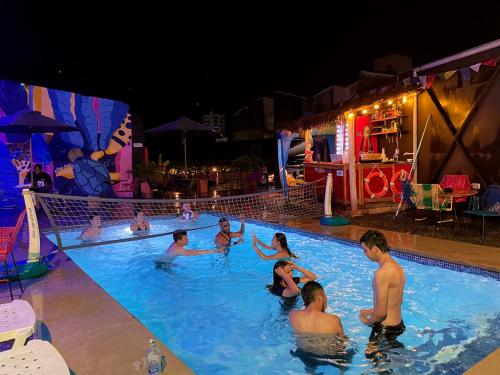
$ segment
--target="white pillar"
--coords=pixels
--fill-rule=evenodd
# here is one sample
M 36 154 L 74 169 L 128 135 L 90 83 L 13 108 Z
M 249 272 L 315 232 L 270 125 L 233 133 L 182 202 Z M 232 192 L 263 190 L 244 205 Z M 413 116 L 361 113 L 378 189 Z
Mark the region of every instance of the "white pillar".
M 348 158 L 349 180 L 350 192 L 351 210 L 356 211 L 358 208 L 357 196 L 356 175 L 355 145 L 355 116 L 351 117 L 347 116 L 347 122 L 346 120 L 348 135 Z
M 327 177 L 325 193 L 324 202 L 324 215 L 325 217 L 329 217 L 333 216 L 332 211 L 331 204 L 331 200 L 333 185 L 333 179 L 332 174 L 333 173 L 329 172 Z
M 413 133 L 412 146 L 413 158 L 416 158 L 417 154 L 418 136 L 418 96 L 416 93 L 413 97 Z M 415 166 L 413 174 L 413 180 L 416 184 L 417 182 L 417 170 L 418 165 L 416 163 Z

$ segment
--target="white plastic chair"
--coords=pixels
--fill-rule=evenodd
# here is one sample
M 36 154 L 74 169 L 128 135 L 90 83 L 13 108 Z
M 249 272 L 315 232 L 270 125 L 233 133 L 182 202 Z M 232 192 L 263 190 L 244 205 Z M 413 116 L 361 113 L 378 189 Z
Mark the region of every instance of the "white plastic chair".
M 21 300 L 14 300 L 13 302 L 0 305 L 0 342 L 15 339 L 13 346 L 13 348 L 22 347 L 25 343 L 27 338 L 34 333 L 36 318 L 35 313 L 31 305 L 27 301 Z M 0 368 L 0 374 L 3 374 L 2 370 Z
M 19 374 L 26 375 L 30 374 L 37 375 L 69 375 L 70 371 L 65 361 L 59 352 L 55 349 L 53 345 L 46 341 L 38 340 L 30 340 L 27 345 L 16 348 L 6 351 L 0 353 L 0 374 Z

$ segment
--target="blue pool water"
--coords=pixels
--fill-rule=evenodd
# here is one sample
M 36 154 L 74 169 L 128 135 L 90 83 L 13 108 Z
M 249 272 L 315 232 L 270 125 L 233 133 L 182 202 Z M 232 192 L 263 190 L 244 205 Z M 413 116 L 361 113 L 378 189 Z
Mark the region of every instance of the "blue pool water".
M 179 257 L 170 270 L 155 270 L 154 259 L 172 243 L 170 236 L 67 251 L 68 255 L 94 280 L 168 346 L 179 357 L 198 374 L 302 374 L 307 373 L 340 374 L 360 374 L 392 369 L 399 374 L 431 373 L 436 374 L 462 373 L 500 345 L 500 282 L 490 278 L 433 267 L 397 259 L 406 272 L 407 282 L 404 298 L 403 315 L 407 330 L 399 339 L 406 347 L 392 351 L 383 362 L 375 365 L 364 357 L 370 329 L 359 322 L 359 309 L 372 306 L 371 280 L 377 265 L 369 261 L 358 246 L 285 231 L 292 251 L 300 257 L 296 263 L 315 272 L 326 291 L 329 301 L 328 311 L 339 315 L 356 353 L 345 366 L 334 366 L 329 361 L 310 363 L 290 353 L 296 350 L 295 338 L 289 327 L 287 315 L 290 308 L 266 290 L 265 285 L 271 283 L 273 262 L 260 260 L 251 247 L 251 234 L 253 229 L 263 241 L 270 243 L 276 228 L 247 223 L 245 243 L 233 248 L 228 255 L 217 254 L 194 257 Z M 188 248 L 212 248 L 217 227 L 190 232 Z M 162 232 L 178 228 L 180 224 L 174 220 L 152 221 L 152 232 Z M 104 229 L 104 237 L 131 236 L 126 226 L 118 225 Z M 76 232 L 62 233 L 64 245 L 78 241 Z M 198 221 L 197 226 L 213 224 L 217 220 L 207 215 Z M 232 222 L 232 230 L 239 229 L 239 223 Z M 295 307 L 302 308 L 300 298 Z

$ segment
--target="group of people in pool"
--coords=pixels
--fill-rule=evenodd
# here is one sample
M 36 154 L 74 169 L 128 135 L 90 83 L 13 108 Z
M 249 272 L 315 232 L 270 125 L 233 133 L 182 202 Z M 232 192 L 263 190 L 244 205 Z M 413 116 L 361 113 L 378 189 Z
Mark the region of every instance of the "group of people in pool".
M 102 219 L 97 213 L 91 213 L 90 218 L 90 224 L 82 232 L 79 237 L 80 239 L 87 240 L 91 240 L 99 238 L 102 233 Z M 150 224 L 145 218 L 144 213 L 140 210 L 136 210 L 133 212 L 134 220 L 130 227 L 130 231 L 134 234 L 141 234 L 150 230 Z M 177 219 L 180 221 L 193 221 L 198 219 L 198 213 L 191 209 L 190 203 L 184 203 L 182 206 L 182 210 L 181 214 Z
M 252 241 L 253 248 L 259 257 L 265 260 L 276 260 L 273 269 L 273 284 L 268 286 L 270 292 L 285 299 L 294 298 L 300 294 L 304 303 L 304 309 L 291 311 L 289 315 L 290 324 L 297 334 L 328 334 L 341 339 L 346 336 L 339 316 L 325 312 L 328 302 L 326 294 L 315 273 L 296 264 L 293 260 L 298 257 L 290 251 L 285 233 L 275 233 L 270 245 L 265 244 L 253 232 Z M 368 230 L 360 239 L 360 245 L 368 259 L 379 264 L 372 281 L 373 295 L 373 307 L 359 310 L 359 321 L 372 328 L 366 355 L 375 357 L 381 348 L 402 347 L 396 338 L 405 331 L 401 310 L 405 280 L 404 269 L 390 256 L 390 248 L 383 234 L 375 230 Z M 214 239 L 216 249 L 192 250 L 184 248 L 189 244 L 187 230 L 178 230 L 173 233 L 173 242 L 167 249 L 165 254 L 156 259 L 157 263 L 170 265 L 178 256 L 194 256 L 227 252 L 230 248 L 243 242 L 245 230 L 245 221 L 241 216 L 239 231 L 232 232 L 228 218 L 218 219 L 219 230 Z M 91 225 L 82 232 L 81 238 L 92 238 L 101 234 L 101 218 L 94 214 L 91 219 Z M 130 229 L 134 233 L 149 230 L 150 226 L 141 211 L 136 211 Z M 192 212 L 182 216 L 182 220 L 194 220 L 198 217 Z M 270 255 L 265 254 L 262 249 L 275 251 Z M 295 270 L 301 273 L 300 277 L 292 275 Z M 298 284 L 304 284 L 301 289 Z
M 343 340 L 346 336 L 339 316 L 325 312 L 328 302 L 326 294 L 315 273 L 296 264 L 293 259 L 297 258 L 290 250 L 284 233 L 275 233 L 270 246 L 264 243 L 253 233 L 252 247 L 261 259 L 268 260 L 276 260 L 273 269 L 273 284 L 268 286 L 270 292 L 285 299 L 294 298 L 300 294 L 304 303 L 304 309 L 291 311 L 289 315 L 290 324 L 297 334 L 327 334 Z M 405 330 L 401 310 L 405 280 L 404 269 L 390 256 L 390 248 L 383 234 L 375 230 L 368 230 L 360 239 L 360 245 L 368 259 L 379 264 L 372 283 L 373 291 L 373 307 L 360 310 L 358 319 L 365 325 L 372 328 L 366 355 L 374 359 L 380 351 L 403 346 L 396 340 Z M 240 218 L 240 229 L 236 232 L 231 231 L 229 219 L 221 218 L 219 222 L 220 230 L 215 237 L 216 250 L 187 250 L 188 238 L 186 231 L 176 231 L 173 235 L 174 242 L 167 250 L 165 257 L 171 261 L 178 256 L 188 256 L 221 253 L 242 242 L 245 229 L 244 219 Z M 266 250 L 273 250 L 275 254 L 267 255 L 259 247 Z M 298 271 L 302 276 L 294 276 L 293 271 Z M 301 289 L 298 284 L 304 284 Z

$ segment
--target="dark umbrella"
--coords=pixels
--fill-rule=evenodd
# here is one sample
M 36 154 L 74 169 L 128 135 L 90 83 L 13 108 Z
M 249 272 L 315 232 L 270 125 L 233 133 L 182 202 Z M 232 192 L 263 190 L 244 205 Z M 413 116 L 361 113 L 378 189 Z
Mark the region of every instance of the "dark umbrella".
M 34 133 L 53 133 L 60 132 L 79 131 L 74 125 L 68 125 L 43 115 L 37 111 L 23 110 L 10 115 L 0 118 L 0 133 L 15 133 L 30 134 L 30 164 L 32 167 L 32 148 L 31 135 Z M 31 181 L 33 184 L 33 170 L 31 167 Z
M 201 134 L 205 132 L 211 134 L 216 135 L 216 131 L 212 128 L 208 126 L 192 120 L 183 116 L 182 118 L 176 120 L 146 131 L 146 133 L 154 134 L 158 134 L 168 132 L 180 132 L 182 135 L 182 140 L 184 147 L 184 158 L 185 170 L 187 170 L 187 137 L 188 133 L 196 133 Z

